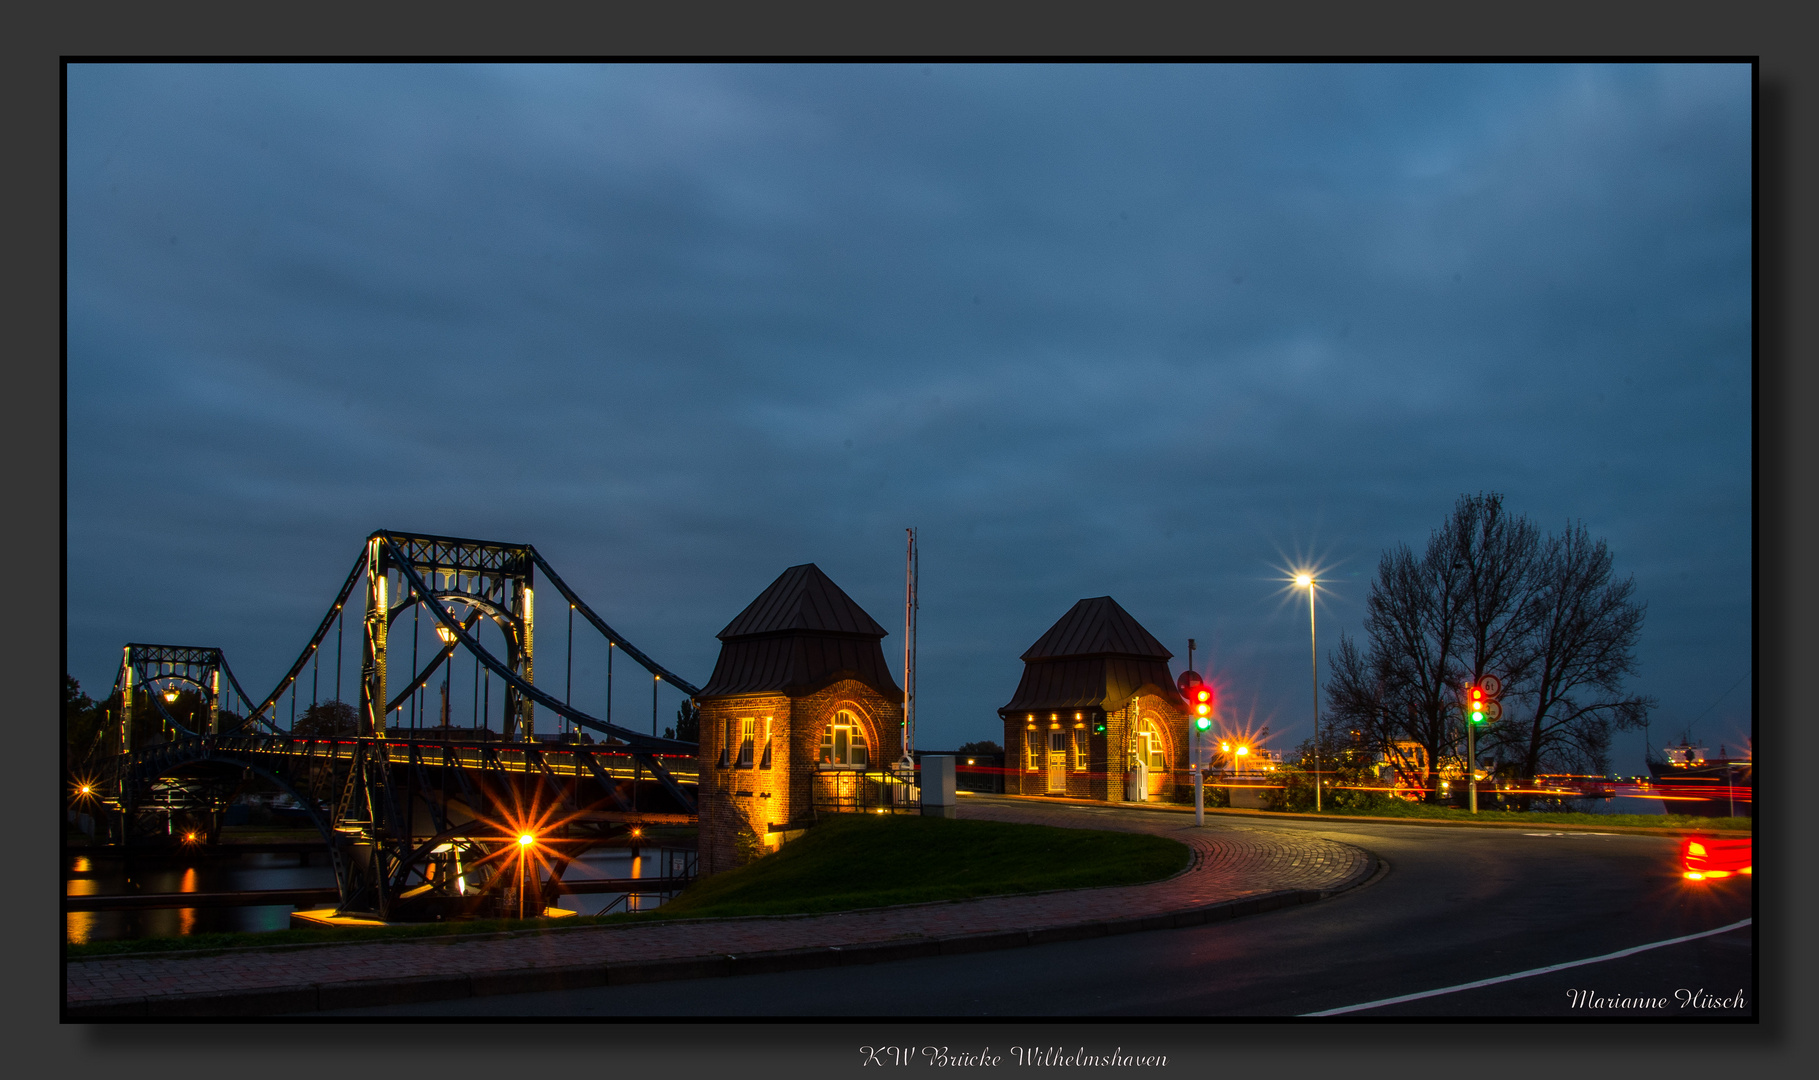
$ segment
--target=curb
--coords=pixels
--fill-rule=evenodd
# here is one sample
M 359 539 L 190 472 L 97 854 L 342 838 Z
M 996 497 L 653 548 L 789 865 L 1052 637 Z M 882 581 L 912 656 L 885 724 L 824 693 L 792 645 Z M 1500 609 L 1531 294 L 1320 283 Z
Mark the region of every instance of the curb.
M 1369 865 L 1350 882 L 1329 890 L 1282 890 L 1175 912 L 1023 930 L 852 946 L 831 946 L 733 955 L 727 954 L 619 964 L 522 969 L 386 980 L 365 980 L 241 992 L 151 996 L 63 1005 L 64 1021 L 145 1018 L 216 1018 L 289 1015 L 329 1010 L 689 979 L 795 971 L 964 954 L 1207 924 L 1319 901 L 1373 880 L 1382 863 L 1367 851 Z

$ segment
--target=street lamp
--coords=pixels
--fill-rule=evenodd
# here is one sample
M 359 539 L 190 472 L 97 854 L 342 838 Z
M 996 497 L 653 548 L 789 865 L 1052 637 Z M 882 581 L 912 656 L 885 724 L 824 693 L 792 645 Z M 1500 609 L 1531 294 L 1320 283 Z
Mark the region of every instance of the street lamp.
M 517 842 L 519 846 L 518 893 L 519 908 L 518 916 L 522 920 L 525 916 L 525 900 L 524 896 L 525 880 L 525 858 L 529 851 L 531 845 L 535 843 L 535 837 L 527 832 L 519 835 Z
M 1301 573 L 1295 577 L 1295 585 L 1308 589 L 1310 620 L 1310 668 L 1312 676 L 1313 699 L 1314 735 L 1313 745 L 1316 798 L 1316 811 L 1320 813 L 1322 809 L 1318 746 L 1318 688 L 1316 631 L 1315 626 L 1315 580 L 1311 574 Z

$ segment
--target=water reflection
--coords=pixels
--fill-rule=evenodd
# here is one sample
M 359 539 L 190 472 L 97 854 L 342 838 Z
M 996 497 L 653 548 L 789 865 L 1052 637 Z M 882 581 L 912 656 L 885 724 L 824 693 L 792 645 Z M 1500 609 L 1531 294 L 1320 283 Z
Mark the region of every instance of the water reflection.
M 334 887 L 334 872 L 321 855 L 314 856 L 315 865 L 301 866 L 295 854 L 249 854 L 227 857 L 140 857 L 132 860 L 75 854 L 66 861 L 65 890 L 68 895 L 115 895 L 139 893 L 216 892 L 266 889 Z M 75 943 L 232 931 L 261 931 L 287 929 L 293 904 L 252 906 L 88 912 L 70 912 L 65 915 L 66 942 Z
M 305 867 L 294 854 L 247 854 L 229 857 L 143 857 L 132 860 L 74 855 L 66 860 L 65 893 L 72 896 L 334 887 L 333 869 L 320 853 Z M 66 913 L 65 940 L 74 943 L 232 931 L 253 932 L 287 929 L 294 904 L 248 907 L 214 907 Z M 625 848 L 589 851 L 569 864 L 562 877 L 567 881 L 684 876 L 692 869 L 694 851 L 647 847 L 635 858 Z M 563 895 L 559 906 L 583 914 L 654 909 L 663 902 L 659 894 L 590 893 Z
M 665 877 L 677 877 L 686 874 L 694 855 L 692 851 L 661 848 L 634 858 L 629 851 L 608 849 L 589 852 L 572 862 L 563 874 L 563 881 L 570 882 L 609 879 Z M 586 893 L 563 895 L 557 906 L 588 916 L 608 912 L 652 910 L 661 905 L 664 897 L 655 893 Z

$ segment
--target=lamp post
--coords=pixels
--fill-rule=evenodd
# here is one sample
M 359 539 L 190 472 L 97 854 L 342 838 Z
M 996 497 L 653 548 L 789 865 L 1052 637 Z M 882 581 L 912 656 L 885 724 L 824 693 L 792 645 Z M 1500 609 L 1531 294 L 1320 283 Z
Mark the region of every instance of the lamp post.
M 1316 793 L 1316 811 L 1321 812 L 1322 806 L 1318 743 L 1318 690 L 1316 629 L 1315 618 L 1315 579 L 1309 573 L 1302 573 L 1296 576 L 1296 586 L 1308 588 L 1310 620 L 1310 669 L 1312 677 L 1314 732 L 1314 774 Z
M 518 916 L 521 921 L 525 916 L 525 859 L 530 847 L 535 841 L 535 837 L 528 833 L 523 833 L 516 839 L 519 846 L 518 887 Z

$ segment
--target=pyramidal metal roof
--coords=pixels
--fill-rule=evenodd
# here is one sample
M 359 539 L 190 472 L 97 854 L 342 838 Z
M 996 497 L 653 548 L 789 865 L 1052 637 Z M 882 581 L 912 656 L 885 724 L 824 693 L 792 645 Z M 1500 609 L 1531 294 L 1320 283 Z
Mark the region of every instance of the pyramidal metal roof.
M 1028 661 L 1081 657 L 1107 657 L 1116 656 L 1168 660 L 1173 654 L 1109 596 L 1080 600 L 1020 657 Z
M 877 639 L 889 633 L 874 620 L 814 563 L 789 567 L 716 636 L 723 641 L 760 635 L 800 632 L 850 635 Z

